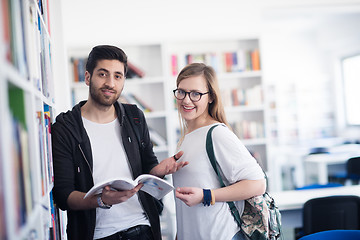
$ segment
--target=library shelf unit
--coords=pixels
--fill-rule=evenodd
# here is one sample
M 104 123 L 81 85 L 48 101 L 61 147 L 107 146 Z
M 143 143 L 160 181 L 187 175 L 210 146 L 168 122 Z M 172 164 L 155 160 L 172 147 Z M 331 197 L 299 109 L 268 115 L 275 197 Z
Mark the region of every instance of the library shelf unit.
M 49 10 L 51 1 L 20 0 L 1 0 L 0 25 L 0 136 L 0 239 L 62 239 L 64 214 L 57 209 L 52 199 L 53 176 L 51 142 L 51 125 L 55 108 L 54 89 L 54 82 L 52 72 L 52 45 Z
M 268 169 L 268 141 L 266 136 L 265 125 L 266 106 L 264 103 L 264 83 L 262 77 L 260 55 L 260 42 L 258 38 L 252 38 L 197 41 L 178 42 L 166 44 L 168 75 L 172 76 L 172 89 L 175 89 L 175 80 L 178 73 L 186 64 L 193 62 L 203 62 L 213 67 L 217 73 L 223 103 L 225 107 L 225 112 L 229 123 L 235 133 L 249 150 L 256 158 L 266 172 Z

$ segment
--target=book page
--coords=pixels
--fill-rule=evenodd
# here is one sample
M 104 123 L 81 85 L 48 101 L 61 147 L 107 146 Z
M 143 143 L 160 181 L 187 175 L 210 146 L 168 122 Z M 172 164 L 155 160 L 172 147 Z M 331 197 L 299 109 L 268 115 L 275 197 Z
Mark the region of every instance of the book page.
M 140 190 L 146 192 L 156 198 L 159 199 L 163 198 L 167 194 L 175 188 L 172 185 L 166 181 L 160 178 L 153 175 L 147 174 L 143 174 L 138 177 L 134 181 L 130 179 L 111 179 L 97 184 L 90 189 L 87 193 L 84 198 L 94 195 L 100 194 L 105 186 L 109 185 L 112 189 L 120 191 L 133 189 L 136 185 L 140 183 L 145 184 Z
M 136 180 L 138 183 L 142 183 L 145 185 L 139 190 L 146 192 L 156 198 L 159 199 L 163 198 L 164 196 L 174 189 L 174 187 L 169 183 L 167 181 L 157 177 L 153 175 L 145 174 L 139 176 Z
M 105 186 L 109 186 L 108 185 L 115 190 L 128 190 L 132 189 L 136 186 L 134 181 L 130 179 L 110 179 L 97 184 L 90 189 L 87 193 L 84 198 L 86 198 L 90 196 L 100 194 Z

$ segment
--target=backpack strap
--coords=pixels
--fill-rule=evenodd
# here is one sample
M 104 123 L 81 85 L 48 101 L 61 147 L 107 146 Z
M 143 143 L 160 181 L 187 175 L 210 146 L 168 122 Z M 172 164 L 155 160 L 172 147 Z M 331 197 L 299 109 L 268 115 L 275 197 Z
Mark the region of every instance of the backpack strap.
M 214 152 L 212 138 L 212 132 L 215 127 L 219 126 L 219 124 L 212 126 L 209 130 L 207 134 L 206 141 L 206 150 L 210 161 L 212 166 L 218 177 L 218 179 L 221 185 L 221 187 L 225 187 L 225 185 L 222 179 L 216 164 L 216 158 Z M 240 215 L 234 203 L 235 202 L 230 201 L 228 202 L 227 202 L 230 208 L 231 213 L 241 230 L 241 225 L 242 221 L 240 217 Z

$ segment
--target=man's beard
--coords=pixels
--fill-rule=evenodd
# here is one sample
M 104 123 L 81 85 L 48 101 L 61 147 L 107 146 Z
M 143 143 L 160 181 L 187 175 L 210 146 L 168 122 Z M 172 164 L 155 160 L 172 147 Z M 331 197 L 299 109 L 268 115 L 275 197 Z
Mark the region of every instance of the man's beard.
M 90 83 L 89 88 L 90 96 L 94 102 L 101 106 L 105 106 L 107 107 L 111 106 L 119 99 L 121 91 L 116 93 L 114 96 L 110 97 L 108 97 L 104 96 L 101 90 L 103 89 L 116 90 L 106 87 L 105 87 L 97 89 L 93 86 L 91 79 L 90 78 Z

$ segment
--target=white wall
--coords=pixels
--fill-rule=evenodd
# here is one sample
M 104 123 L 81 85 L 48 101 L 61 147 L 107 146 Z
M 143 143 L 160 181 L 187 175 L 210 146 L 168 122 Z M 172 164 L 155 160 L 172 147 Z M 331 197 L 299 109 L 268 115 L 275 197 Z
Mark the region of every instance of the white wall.
M 359 8 L 360 0 L 285 0 L 226 0 L 222 1 L 214 0 L 185 0 L 181 1 L 169 0 L 136 0 L 132 1 L 118 0 L 62 0 L 64 19 L 64 35 L 66 44 L 72 46 L 94 45 L 98 43 L 105 43 L 158 42 L 172 40 L 181 40 L 229 38 L 245 36 L 257 36 L 261 33 L 264 14 L 272 13 L 276 10 L 299 9 L 314 7 L 320 11 L 325 9 L 336 10 Z

